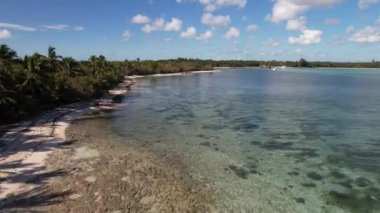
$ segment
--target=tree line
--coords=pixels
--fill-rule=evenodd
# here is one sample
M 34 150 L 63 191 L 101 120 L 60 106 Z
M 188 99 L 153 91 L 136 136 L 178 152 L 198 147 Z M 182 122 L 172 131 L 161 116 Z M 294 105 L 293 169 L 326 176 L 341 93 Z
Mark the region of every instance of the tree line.
M 125 75 L 142 75 L 185 72 L 201 70 L 211 70 L 215 67 L 248 67 L 271 66 L 306 67 L 364 67 L 369 68 L 380 67 L 380 62 L 358 63 L 314 62 L 308 62 L 304 59 L 297 61 L 288 61 L 222 60 L 221 61 L 181 58 L 166 60 L 141 60 L 109 61 L 102 55 L 96 56 L 92 56 L 87 60 L 78 61 L 71 57 L 65 57 L 58 55 L 54 47 L 49 47 L 46 54 L 36 53 L 32 55 L 27 55 L 22 58 L 17 55 L 16 51 L 4 44 L 0 46 L 0 123 L 4 123 L 18 120 L 44 109 L 52 107 L 57 105 L 85 100 L 101 96 L 108 89 L 122 80 Z

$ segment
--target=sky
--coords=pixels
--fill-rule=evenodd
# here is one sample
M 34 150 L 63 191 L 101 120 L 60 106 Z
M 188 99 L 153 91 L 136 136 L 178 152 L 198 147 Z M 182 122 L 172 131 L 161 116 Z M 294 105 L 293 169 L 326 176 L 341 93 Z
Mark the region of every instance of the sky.
M 19 56 L 36 52 L 45 54 L 49 46 L 54 46 L 60 55 L 73 57 L 77 59 L 87 59 L 92 55 L 104 55 L 109 60 L 143 59 L 194 58 L 223 60 L 224 59 L 260 60 L 296 60 L 304 58 L 310 61 L 363 61 L 380 60 L 380 0 L 110 0 L 0 0 L 0 44 L 6 44 L 17 51 Z

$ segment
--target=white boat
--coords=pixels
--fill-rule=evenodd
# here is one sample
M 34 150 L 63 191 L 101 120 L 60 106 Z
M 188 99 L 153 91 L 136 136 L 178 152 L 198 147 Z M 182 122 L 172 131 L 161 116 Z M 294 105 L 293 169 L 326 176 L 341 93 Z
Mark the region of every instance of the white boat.
M 285 69 L 288 67 L 284 66 L 276 66 L 278 67 L 273 67 L 272 70 L 275 71 L 279 69 Z

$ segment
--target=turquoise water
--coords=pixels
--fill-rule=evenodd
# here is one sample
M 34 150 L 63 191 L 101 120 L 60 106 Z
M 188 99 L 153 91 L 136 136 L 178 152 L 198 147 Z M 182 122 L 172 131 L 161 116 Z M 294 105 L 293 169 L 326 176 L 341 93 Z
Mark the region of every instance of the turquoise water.
M 250 212 L 380 212 L 380 70 L 326 69 L 290 69 L 278 71 L 270 71 L 262 69 L 245 68 L 241 69 L 228 69 L 221 72 L 194 74 L 183 76 L 140 78 L 139 83 L 125 99 L 127 107 L 119 111 L 108 121 L 115 133 L 136 146 L 146 147 L 164 155 L 178 155 L 192 177 L 208 184 L 215 189 L 218 208 L 223 211 Z

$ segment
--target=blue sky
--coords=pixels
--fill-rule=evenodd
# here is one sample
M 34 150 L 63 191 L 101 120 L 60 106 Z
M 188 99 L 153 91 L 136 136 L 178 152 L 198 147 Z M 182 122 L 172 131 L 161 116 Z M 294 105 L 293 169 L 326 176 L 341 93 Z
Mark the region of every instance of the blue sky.
M 115 60 L 134 59 L 138 57 L 144 59 L 161 59 L 181 57 L 211 59 L 295 60 L 303 57 L 308 60 L 361 61 L 380 60 L 380 0 L 208 0 L 53 0 L 3 0 L 0 5 L 0 43 L 7 44 L 17 51 L 20 56 L 36 52 L 45 53 L 49 45 L 56 47 L 59 54 L 66 56 L 72 56 L 78 59 L 86 59 L 93 54 L 103 54 L 109 59 Z

